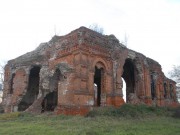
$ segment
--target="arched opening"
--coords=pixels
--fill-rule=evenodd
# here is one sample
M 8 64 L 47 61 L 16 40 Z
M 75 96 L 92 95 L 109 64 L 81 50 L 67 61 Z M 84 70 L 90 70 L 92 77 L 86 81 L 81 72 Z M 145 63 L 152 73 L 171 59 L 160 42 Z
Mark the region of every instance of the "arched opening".
M 95 66 L 94 82 L 95 88 L 94 90 L 95 94 L 95 105 L 97 106 L 101 106 L 101 99 L 102 87 L 103 83 L 102 85 L 103 81 L 103 72 L 104 74 L 103 68 L 99 68 Z
M 164 98 L 167 98 L 167 85 L 168 84 L 164 83 Z
M 43 100 L 41 104 L 42 108 L 42 112 L 47 111 L 54 111 L 55 107 L 56 108 L 58 101 L 58 84 L 60 80 L 60 77 L 62 77 L 59 69 L 56 69 L 56 70 L 52 78 L 50 78 L 50 85 L 49 83 L 50 87 L 50 91 L 52 91 L 46 95 Z
M 173 90 L 174 89 L 172 84 L 170 82 L 169 88 L 170 86 L 169 90 L 170 88 L 170 98 L 173 98 L 174 95 Z
M 156 91 L 155 88 L 156 90 L 155 85 L 155 81 L 153 73 L 151 76 L 151 96 L 152 100 L 154 100 L 156 96 Z
M 14 83 L 15 73 L 13 73 L 10 81 L 10 88 L 9 93 L 12 94 L 13 94 L 13 87 Z
M 23 97 L 21 101 L 18 106 L 18 111 L 23 111 L 27 109 L 30 105 L 32 105 L 35 100 L 35 98 L 36 100 L 39 93 L 39 85 L 40 75 L 39 77 L 40 68 L 39 66 L 35 66 L 30 70 L 29 81 L 28 88 L 26 93 Z
M 126 84 L 126 102 L 130 101 L 129 100 L 128 97 L 129 99 L 129 94 L 132 93 L 136 92 L 135 91 L 134 88 L 135 90 L 135 76 L 134 69 L 134 65 L 131 59 L 126 59 L 125 63 L 123 67 L 124 73 L 123 71 L 122 78 L 125 80 Z

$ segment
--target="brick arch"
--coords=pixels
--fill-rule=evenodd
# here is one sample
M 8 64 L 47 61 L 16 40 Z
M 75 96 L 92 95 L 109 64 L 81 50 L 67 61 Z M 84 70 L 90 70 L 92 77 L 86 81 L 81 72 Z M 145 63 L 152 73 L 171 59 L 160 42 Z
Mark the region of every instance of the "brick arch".
M 133 59 L 127 58 L 125 61 L 125 62 L 123 66 L 123 73 L 121 77 L 125 80 L 126 84 L 126 101 L 129 102 L 130 102 L 129 96 L 131 95 L 129 94 L 135 94 L 135 79 L 136 81 L 135 76 L 136 78 L 135 73 L 135 66 L 133 61 L 131 60 Z
M 100 58 L 96 59 L 93 63 L 93 67 L 92 65 L 93 69 L 95 69 L 95 66 L 99 63 L 103 64 L 101 65 L 104 66 L 104 70 L 107 71 L 109 70 L 107 69 L 109 69 L 107 64 L 106 63 L 102 58 Z
M 145 94 L 144 81 L 144 75 L 145 77 L 144 69 L 145 71 L 144 66 L 143 59 L 141 57 L 137 56 L 134 58 L 126 58 L 123 66 L 123 69 L 121 73 L 122 74 L 121 77 L 123 77 L 126 83 L 126 93 L 127 95 L 132 94 L 137 95 L 135 96 L 141 97 L 145 96 L 146 92 Z M 128 97 L 129 96 L 125 97 L 128 98 Z M 128 94 L 127 92 L 128 90 Z
M 39 66 L 35 66 L 37 65 L 33 66 L 34 67 L 30 69 L 30 72 L 28 77 L 27 90 L 25 94 L 23 96 L 21 100 L 18 105 L 18 111 L 24 111 L 30 107 L 37 98 L 37 97 L 39 93 L 39 87 L 40 77 L 40 73 L 41 67 Z
M 95 106 L 104 106 L 106 103 L 106 91 L 107 93 L 106 87 L 107 89 L 106 84 L 107 86 L 106 81 L 107 77 L 108 67 L 106 63 L 103 59 L 99 58 L 94 61 L 92 67 L 93 65 L 93 72 L 94 72 L 92 77 L 93 77 L 94 93 L 94 100 Z M 94 85 L 95 84 L 97 85 Z

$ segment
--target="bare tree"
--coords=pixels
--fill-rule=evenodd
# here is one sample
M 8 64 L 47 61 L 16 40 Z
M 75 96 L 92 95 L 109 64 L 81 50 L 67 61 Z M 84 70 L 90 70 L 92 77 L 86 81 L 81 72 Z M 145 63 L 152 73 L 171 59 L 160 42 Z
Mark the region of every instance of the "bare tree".
M 120 43 L 127 47 L 129 39 L 129 35 L 126 33 L 124 33 L 124 39 L 119 41 L 121 42 Z
M 3 87 L 4 78 L 5 66 L 7 62 L 5 61 L 4 61 L 0 63 L 0 83 L 2 86 Z
M 128 37 L 127 33 L 125 33 L 124 38 L 124 45 L 127 47 L 129 36 Z
M 3 82 L 5 80 L 3 79 L 4 73 L 4 68 L 1 64 L 0 66 L 0 82 Z
M 170 73 L 171 77 L 175 79 L 177 82 L 178 83 L 179 82 L 180 84 L 180 66 L 174 66 L 172 71 Z
M 180 102 L 180 66 L 178 65 L 179 66 L 174 66 L 172 71 L 170 72 L 169 73 L 172 78 L 177 82 L 177 97 Z
M 97 24 L 95 23 L 89 26 L 90 29 L 99 33 L 102 34 L 104 33 L 104 29 L 100 26 Z

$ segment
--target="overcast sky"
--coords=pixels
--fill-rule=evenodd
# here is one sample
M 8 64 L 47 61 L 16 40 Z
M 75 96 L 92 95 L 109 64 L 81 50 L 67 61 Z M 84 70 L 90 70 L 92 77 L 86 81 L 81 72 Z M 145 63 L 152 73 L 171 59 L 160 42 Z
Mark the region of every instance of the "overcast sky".
M 27 52 L 34 50 L 40 43 L 49 41 L 54 34 L 63 35 L 81 26 L 89 27 L 91 24 L 96 23 L 104 28 L 104 34 L 114 34 L 120 41 L 124 41 L 124 35 L 126 34 L 128 38 L 128 42 L 127 47 L 143 54 L 159 62 L 162 66 L 163 70 L 166 74 L 171 69 L 173 65 L 180 65 L 180 53 L 179 49 L 180 43 L 180 0 L 5 0 L 0 2 L 0 62 L 15 58 Z

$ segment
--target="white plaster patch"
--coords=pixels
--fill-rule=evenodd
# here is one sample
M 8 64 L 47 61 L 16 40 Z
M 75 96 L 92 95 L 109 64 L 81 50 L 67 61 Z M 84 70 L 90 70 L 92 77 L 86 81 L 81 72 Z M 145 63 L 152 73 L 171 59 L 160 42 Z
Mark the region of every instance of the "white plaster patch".
M 18 106 L 14 106 L 13 108 L 13 112 L 17 112 L 18 110 Z
M 57 55 L 56 57 L 56 53 L 55 53 L 52 58 L 49 59 L 49 61 L 51 61 L 55 59 L 56 59 Z
M 94 105 L 94 100 L 89 100 L 88 102 L 87 100 L 87 105 Z
M 132 51 L 129 51 L 128 54 L 128 58 L 134 59 L 136 57 L 136 53 Z
M 68 90 L 64 90 L 63 93 L 63 95 L 67 95 L 66 94 Z
M 48 80 L 44 80 L 44 82 L 42 84 L 43 89 L 49 89 L 49 81 Z

